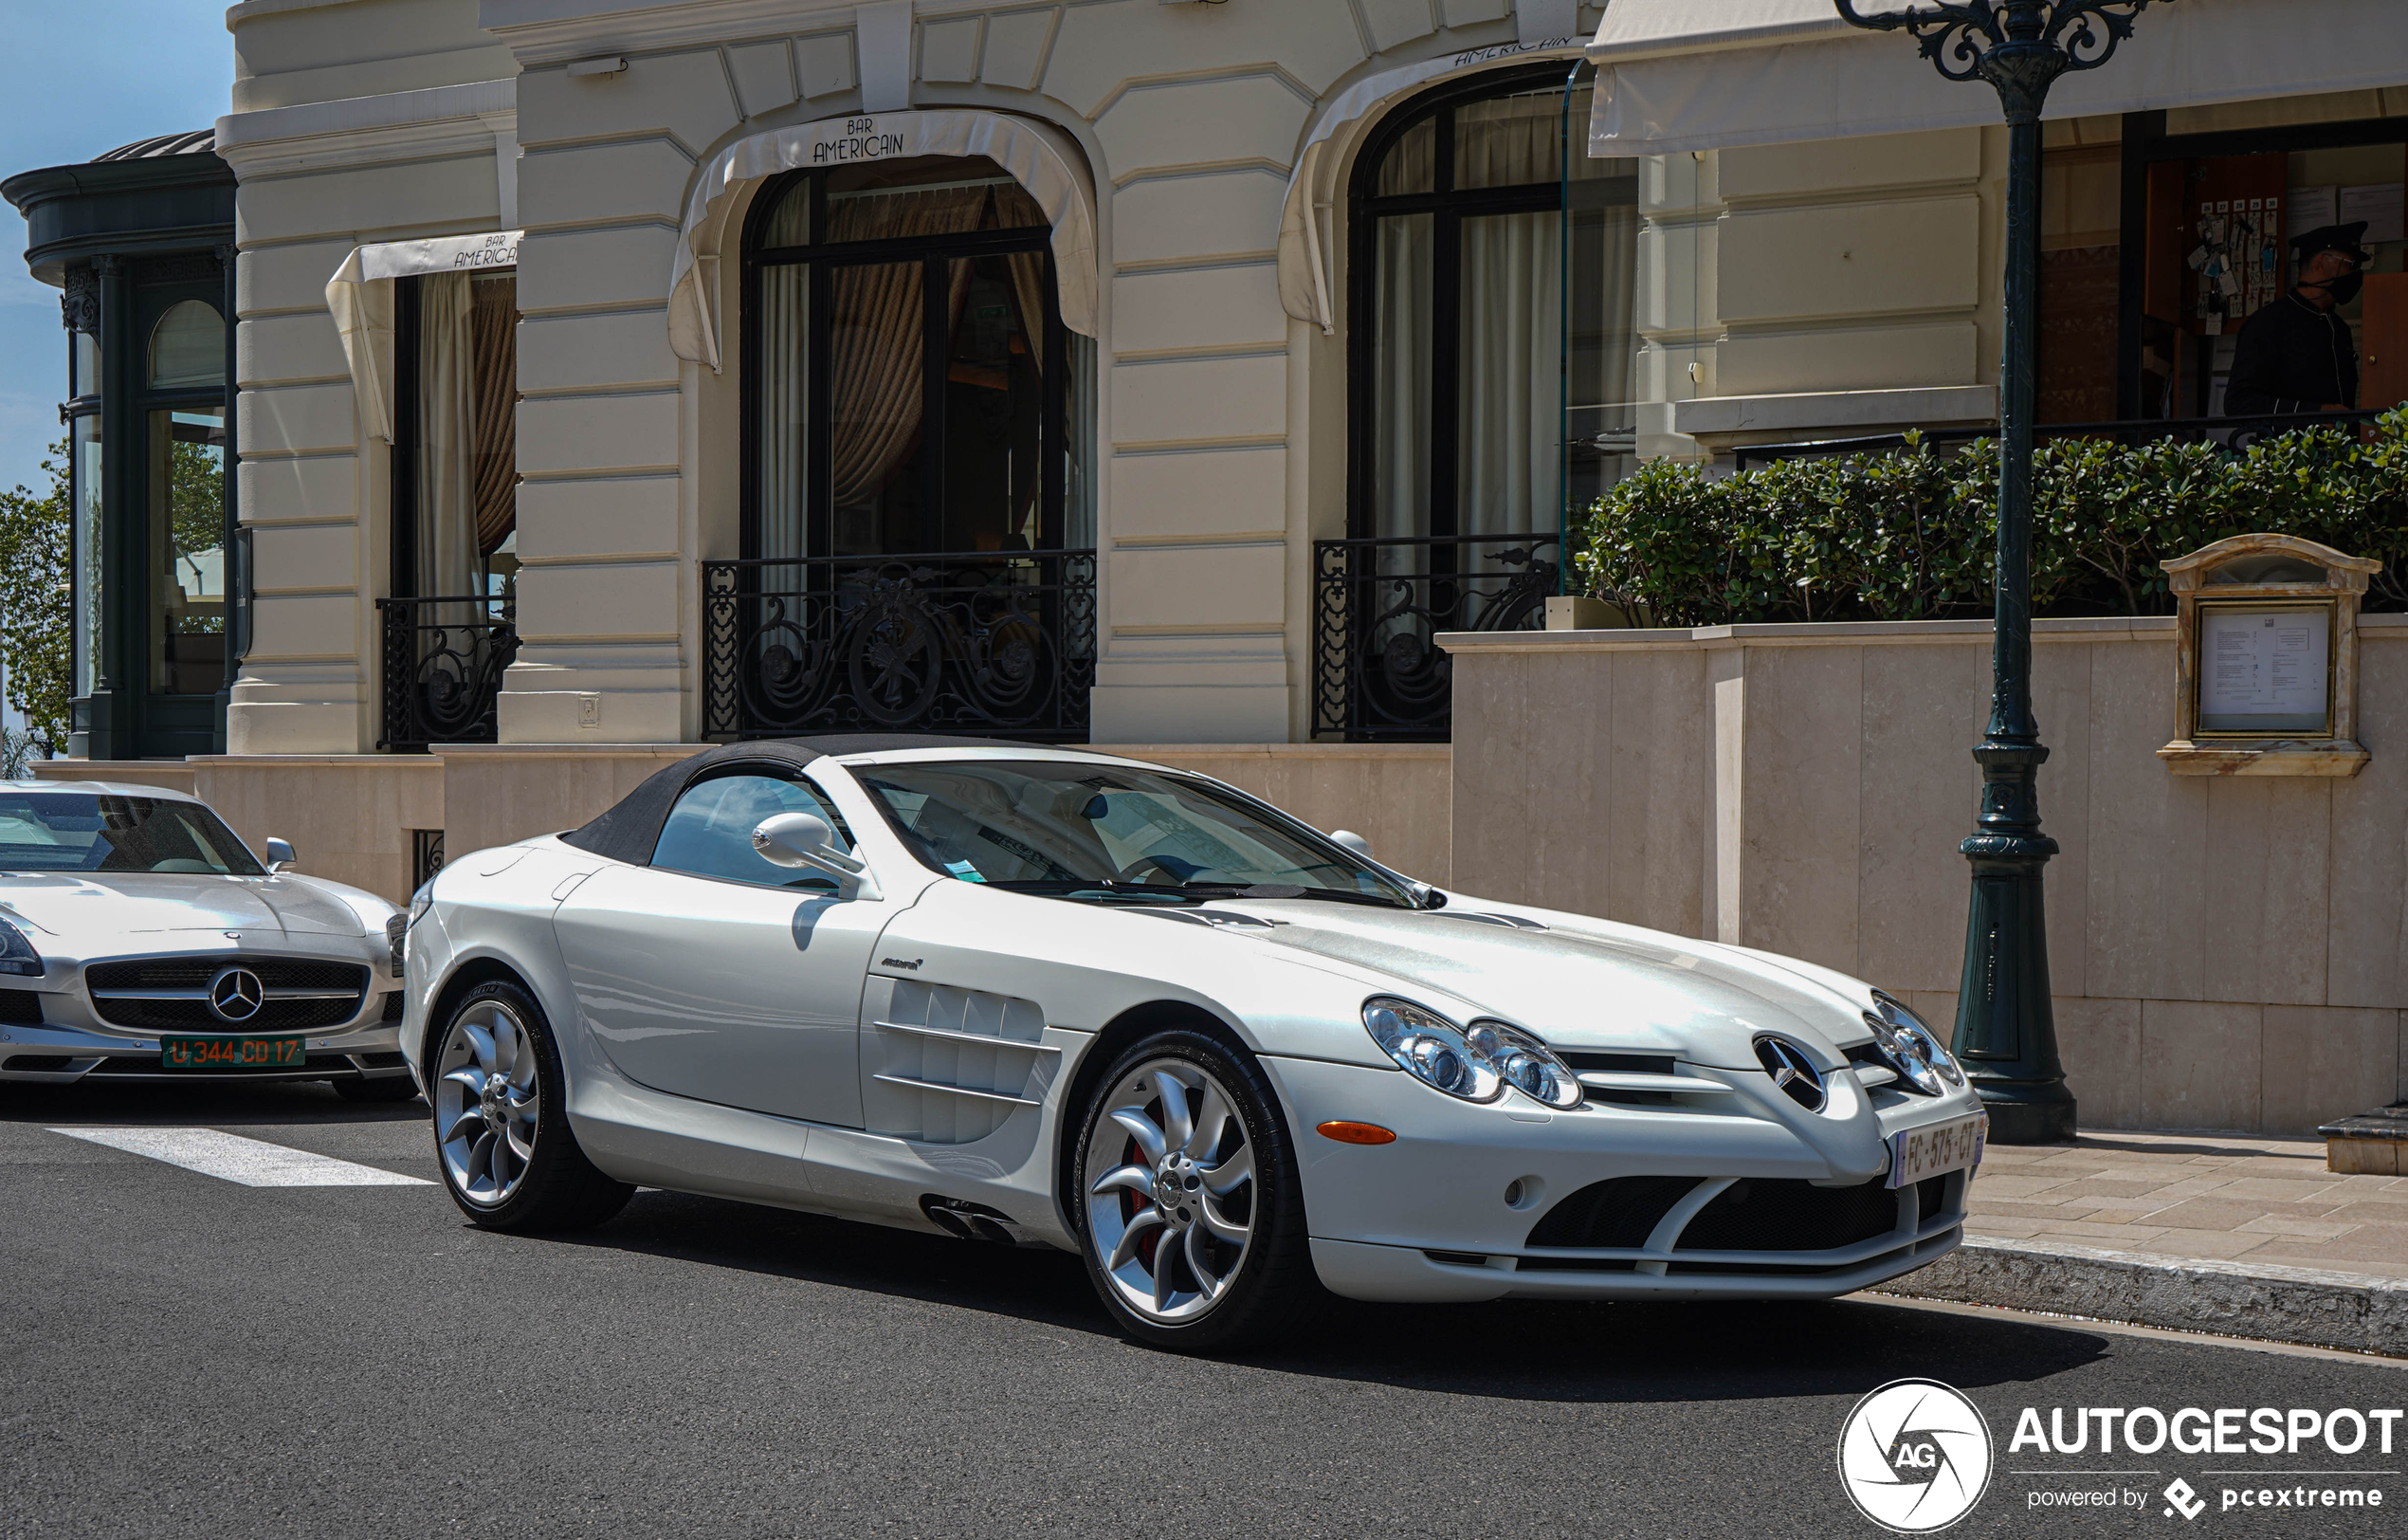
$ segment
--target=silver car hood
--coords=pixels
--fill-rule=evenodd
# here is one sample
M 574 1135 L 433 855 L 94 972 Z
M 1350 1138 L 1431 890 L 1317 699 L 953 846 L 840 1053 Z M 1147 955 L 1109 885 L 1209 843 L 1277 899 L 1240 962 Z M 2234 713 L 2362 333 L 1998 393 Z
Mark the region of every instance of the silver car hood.
M 0 912 L 28 922 L 37 930 L 36 946 L 46 937 L 78 955 L 96 955 L 123 949 L 127 935 L 184 931 L 263 935 L 361 937 L 367 932 L 361 917 L 334 889 L 293 874 L 256 878 L 172 873 L 49 872 L 0 876 Z
M 1841 1061 L 1839 1046 L 1870 1037 L 1862 1014 L 1870 1002 L 1864 987 L 1835 973 L 1735 947 L 1572 916 L 1548 914 L 1544 929 L 1500 925 L 1475 902 L 1451 910 L 1409 911 L 1302 900 L 1221 905 L 1276 922 L 1268 928 L 1231 926 L 1223 933 L 1309 954 L 1380 977 L 1395 993 L 1460 1018 L 1465 1007 L 1525 1027 L 1558 1047 L 1669 1054 L 1688 1062 L 1727 1069 L 1757 1070 L 1754 1040 L 1760 1032 L 1781 1033 L 1830 1052 L 1827 1068 Z

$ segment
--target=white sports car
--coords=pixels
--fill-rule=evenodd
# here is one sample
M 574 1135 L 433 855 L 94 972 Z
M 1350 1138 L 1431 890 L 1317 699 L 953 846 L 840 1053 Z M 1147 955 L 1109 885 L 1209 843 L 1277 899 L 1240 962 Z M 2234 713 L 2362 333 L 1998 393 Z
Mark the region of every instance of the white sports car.
M 0 781 L 0 1082 L 322 1080 L 353 1101 L 405 1101 L 417 1091 L 396 1046 L 401 1018 L 398 909 L 382 897 L 284 869 L 295 857 L 284 840 L 270 839 L 265 864 L 202 801 L 175 792 L 129 783 Z
M 1986 1122 L 1947 1049 L 1898 1001 L 1833 971 L 1763 954 L 1433 889 L 1377 865 L 1352 834 L 1325 835 L 1216 780 L 1093 753 L 939 739 L 856 738 L 753 742 L 710 750 L 659 773 L 591 825 L 455 859 L 410 905 L 403 1049 L 429 1092 L 446 1184 L 474 1222 L 505 1231 L 597 1223 L 642 1184 L 1081 1253 L 1106 1306 L 1129 1333 L 1172 1347 L 1224 1348 L 1300 1319 L 1326 1292 L 1377 1300 L 1838 1295 L 1924 1265 L 1955 1247 Z

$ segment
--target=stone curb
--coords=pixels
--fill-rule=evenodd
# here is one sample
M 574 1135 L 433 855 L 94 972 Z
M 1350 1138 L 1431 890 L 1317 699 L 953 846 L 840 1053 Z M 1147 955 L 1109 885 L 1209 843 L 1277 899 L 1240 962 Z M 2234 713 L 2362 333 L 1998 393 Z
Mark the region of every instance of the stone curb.
M 1969 1236 L 1961 1248 L 1924 1269 L 1877 1286 L 1881 1292 L 2404 1357 L 2408 1357 L 2408 1280 L 2276 1265 L 2185 1258 L 2065 1244 Z

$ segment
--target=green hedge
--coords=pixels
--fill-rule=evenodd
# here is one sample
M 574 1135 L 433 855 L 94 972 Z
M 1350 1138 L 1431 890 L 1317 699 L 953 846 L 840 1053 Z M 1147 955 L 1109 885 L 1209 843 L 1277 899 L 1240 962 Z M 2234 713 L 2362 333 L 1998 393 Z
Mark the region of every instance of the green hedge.
M 1629 606 L 1644 623 L 1677 626 L 1804 620 L 1966 618 L 1989 615 L 1996 530 L 1997 446 L 1989 441 L 1943 454 L 1912 434 L 1905 450 L 1786 461 L 1726 476 L 1664 461 L 1650 464 L 1592 505 L 1577 560 L 1588 593 Z M 2100 439 L 2055 439 L 2036 453 L 2034 604 L 2037 615 L 2171 614 L 2173 605 L 2160 563 L 2235 533 L 2293 533 L 2385 564 L 2368 594 L 2368 610 L 2408 610 L 2408 407 L 2365 429 L 2314 429 L 2267 440 L 2237 456 L 2213 444 L 2162 441 L 2129 449 Z

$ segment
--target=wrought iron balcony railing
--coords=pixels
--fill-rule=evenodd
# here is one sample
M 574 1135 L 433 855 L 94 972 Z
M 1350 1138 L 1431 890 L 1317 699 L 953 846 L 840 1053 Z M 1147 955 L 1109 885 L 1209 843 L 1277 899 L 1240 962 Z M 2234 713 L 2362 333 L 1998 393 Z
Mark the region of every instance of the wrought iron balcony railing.
M 847 731 L 945 731 L 1041 742 L 1085 742 L 1096 669 L 1096 553 L 1090 549 L 704 561 L 703 737 L 738 738 Z
M 1543 624 L 1544 600 L 1559 590 L 1560 541 L 1555 534 L 1356 539 L 1315 541 L 1314 731 L 1342 733 L 1350 741 L 1447 741 L 1451 727 L 1450 659 L 1433 642 L 1440 632 L 1536 630 Z
M 377 599 L 383 626 L 383 705 L 380 750 L 421 751 L 437 742 L 490 742 L 496 740 L 497 700 L 505 671 L 518 651 L 514 599 L 503 595 Z

